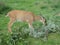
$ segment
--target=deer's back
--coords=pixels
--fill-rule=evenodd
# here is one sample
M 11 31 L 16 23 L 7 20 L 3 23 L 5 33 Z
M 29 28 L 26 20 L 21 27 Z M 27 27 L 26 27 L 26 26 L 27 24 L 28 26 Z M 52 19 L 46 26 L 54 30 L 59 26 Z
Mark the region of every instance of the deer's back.
M 34 18 L 34 14 L 31 12 L 24 11 L 20 10 L 14 10 L 12 11 L 11 11 L 8 13 L 10 18 L 15 18 L 17 20 L 23 20 L 24 21 L 29 20 L 33 20 Z

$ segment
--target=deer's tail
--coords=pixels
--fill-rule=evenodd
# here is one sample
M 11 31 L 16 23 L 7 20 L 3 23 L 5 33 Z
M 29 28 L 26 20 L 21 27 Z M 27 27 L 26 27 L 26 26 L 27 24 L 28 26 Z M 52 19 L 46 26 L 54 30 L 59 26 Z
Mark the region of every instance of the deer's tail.
M 8 14 L 4 17 L 8 17 L 10 15 Z

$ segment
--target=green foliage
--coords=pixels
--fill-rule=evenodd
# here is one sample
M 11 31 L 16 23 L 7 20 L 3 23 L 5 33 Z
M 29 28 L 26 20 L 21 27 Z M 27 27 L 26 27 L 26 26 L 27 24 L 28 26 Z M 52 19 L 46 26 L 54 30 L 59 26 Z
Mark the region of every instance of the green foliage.
M 0 3 L 0 14 L 5 13 L 5 14 L 12 9 L 12 8 L 6 5 L 5 3 L 1 2 Z
M 60 0 L 9 0 L 11 1 L 7 0 L 0 0 L 0 45 L 60 45 L 60 27 L 59 29 L 60 25 L 60 17 L 58 16 L 54 16 L 57 15 L 57 13 L 60 13 Z M 38 15 L 42 14 L 42 16 L 44 16 L 47 22 L 47 25 L 43 25 L 41 22 L 37 21 L 33 23 L 34 29 L 34 31 L 28 28 L 28 25 L 24 23 L 20 23 L 20 22 L 16 24 L 16 22 L 12 27 L 12 34 L 8 33 L 7 25 L 9 20 L 8 16 L 6 19 L 5 14 L 7 14 L 8 10 L 9 11 L 13 9 L 24 10 L 33 12 L 33 13 Z M 46 42 L 45 39 L 46 41 L 45 36 L 47 36 L 46 30 L 47 32 L 48 30 L 48 39 Z M 34 33 L 32 33 L 30 35 L 30 31 Z M 1 14 L 2 12 L 3 14 L 4 15 Z

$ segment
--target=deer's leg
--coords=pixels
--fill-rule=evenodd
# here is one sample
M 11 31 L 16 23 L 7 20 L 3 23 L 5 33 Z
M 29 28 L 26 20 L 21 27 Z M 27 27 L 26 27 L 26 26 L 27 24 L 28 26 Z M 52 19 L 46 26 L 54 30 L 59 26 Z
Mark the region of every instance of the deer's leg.
M 9 23 L 8 24 L 8 31 L 11 32 L 13 31 L 11 31 L 12 29 L 11 28 L 15 20 L 14 19 L 10 19 Z
M 31 25 L 33 24 L 28 23 L 30 29 L 34 30 L 33 26 Z
M 34 29 L 32 25 L 32 22 L 28 22 L 28 24 L 30 31 L 29 35 L 33 35 L 34 33 Z
M 32 25 L 32 22 L 28 21 L 28 25 L 31 30 L 35 30 L 34 29 Z

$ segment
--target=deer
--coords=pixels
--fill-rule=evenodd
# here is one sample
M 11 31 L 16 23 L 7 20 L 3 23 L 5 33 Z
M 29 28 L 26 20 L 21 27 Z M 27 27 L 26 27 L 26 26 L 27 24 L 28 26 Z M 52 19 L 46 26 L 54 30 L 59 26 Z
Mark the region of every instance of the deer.
M 18 21 L 23 22 L 27 22 L 30 29 L 31 27 L 34 31 L 34 29 L 32 25 L 33 22 L 37 20 L 41 22 L 45 25 L 45 21 L 46 21 L 44 17 L 35 15 L 34 13 L 22 10 L 13 10 L 9 12 L 8 12 L 6 16 L 6 17 L 9 16 L 10 20 L 8 23 L 8 31 L 11 32 L 12 32 L 12 29 L 11 28 L 14 22 Z

